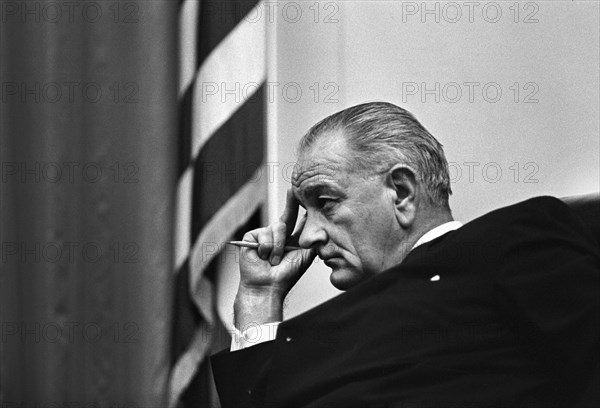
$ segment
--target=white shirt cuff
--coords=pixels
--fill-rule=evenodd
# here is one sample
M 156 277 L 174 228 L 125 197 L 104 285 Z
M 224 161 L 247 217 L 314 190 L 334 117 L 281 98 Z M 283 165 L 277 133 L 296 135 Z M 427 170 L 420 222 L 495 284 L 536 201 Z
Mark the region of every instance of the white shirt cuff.
M 230 351 L 236 351 L 268 341 L 275 340 L 277 333 L 278 325 L 282 322 L 271 322 L 273 323 L 257 324 L 249 324 L 242 332 L 235 328 L 232 337 L 232 341 Z

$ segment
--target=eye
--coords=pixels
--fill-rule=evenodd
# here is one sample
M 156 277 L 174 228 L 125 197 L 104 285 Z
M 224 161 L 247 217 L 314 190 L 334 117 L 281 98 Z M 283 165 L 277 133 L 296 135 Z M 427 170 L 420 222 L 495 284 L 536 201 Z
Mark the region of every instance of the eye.
M 337 203 L 337 200 L 331 197 L 322 196 L 317 198 L 317 202 L 318 208 L 325 212 L 330 211 L 334 208 Z

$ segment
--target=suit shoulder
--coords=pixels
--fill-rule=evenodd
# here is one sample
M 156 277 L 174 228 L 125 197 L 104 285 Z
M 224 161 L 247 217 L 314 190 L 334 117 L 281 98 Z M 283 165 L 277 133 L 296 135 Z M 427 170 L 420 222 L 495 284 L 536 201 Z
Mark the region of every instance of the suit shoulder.
M 509 210 L 507 211 L 526 211 L 532 209 L 538 211 L 541 209 L 549 211 L 568 211 L 569 207 L 559 199 L 555 197 L 551 196 L 537 196 L 516 203 L 508 206 L 503 207 L 495 211 Z
M 473 220 L 472 222 L 477 222 L 494 221 L 498 222 L 502 220 L 515 220 L 519 218 L 525 218 L 529 220 L 533 220 L 543 218 L 553 218 L 560 217 L 561 214 L 569 214 L 569 216 L 573 214 L 572 210 L 558 198 L 550 196 L 538 196 L 510 205 L 496 209 Z
M 512 240 L 517 236 L 532 236 L 543 237 L 553 236 L 580 241 L 586 241 L 595 252 L 599 249 L 591 232 L 578 215 L 566 204 L 558 198 L 549 196 L 539 196 L 497 209 L 479 217 L 466 224 L 473 233 L 480 233 L 485 230 L 488 240 Z

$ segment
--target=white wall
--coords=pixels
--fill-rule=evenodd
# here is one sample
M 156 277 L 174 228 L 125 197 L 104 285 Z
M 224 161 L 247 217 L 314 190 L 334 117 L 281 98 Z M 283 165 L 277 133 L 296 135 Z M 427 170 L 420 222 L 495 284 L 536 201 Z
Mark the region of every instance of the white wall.
M 427 2 L 430 11 L 437 5 L 441 22 L 435 23 L 435 14 L 422 16 L 415 8 L 423 9 L 422 2 L 365 2 L 347 2 L 340 18 L 345 39 L 344 56 L 340 67 L 344 72 L 347 105 L 352 105 L 366 100 L 381 99 L 395 102 L 413 112 L 445 146 L 455 181 L 452 205 L 456 218 L 465 221 L 496 207 L 541 194 L 566 195 L 598 191 L 599 175 L 599 2 L 541 2 L 519 3 L 519 22 L 515 22 L 514 2 L 483 2 L 474 11 L 470 23 L 467 6 L 461 7 L 462 17 L 455 23 L 444 21 L 455 19 L 457 7 L 448 7 L 449 3 Z M 434 89 L 439 83 L 439 102 L 435 101 L 436 94 L 420 94 L 423 89 Z M 470 102 L 466 82 L 479 83 Z M 493 24 L 485 19 L 493 20 L 497 9 L 503 11 L 499 21 Z M 457 103 L 447 102 L 456 98 L 457 83 L 463 94 Z M 534 103 L 525 103 L 526 96 L 535 91 Z M 524 23 L 524 17 L 532 13 L 536 22 Z M 501 99 L 494 103 L 496 88 L 502 91 Z M 474 172 L 469 178 L 469 161 Z M 520 90 L 517 98 L 515 82 Z M 488 83 L 487 94 L 482 91 Z
M 424 2 L 376 1 L 316 2 L 278 2 L 276 30 L 276 57 L 271 65 L 274 96 L 276 138 L 279 167 L 294 161 L 295 145 L 306 130 L 318 120 L 340 109 L 366 101 L 383 100 L 398 104 L 415 114 L 428 130 L 444 144 L 453 179 L 451 205 L 455 218 L 464 222 L 495 208 L 534 196 L 546 194 L 564 196 L 599 191 L 599 135 L 599 5 L 598 1 L 576 2 L 523 2 L 518 4 L 519 14 L 515 14 L 514 2 L 482 2 L 470 9 L 465 3 L 426 2 L 426 7 L 434 13 L 422 14 Z M 338 293 L 329 282 L 328 268 L 317 261 L 289 295 L 286 317 L 291 317 Z M 280 214 L 289 180 L 280 171 L 273 190 L 279 192 L 272 207 L 271 216 Z M 295 91 L 302 89 L 302 96 L 296 101 Z M 433 89 L 435 93 L 421 94 L 422 89 Z M 314 90 L 314 83 L 321 89 L 318 97 Z M 497 88 L 503 92 L 495 103 Z M 462 97 L 457 96 L 456 89 L 462 90 Z M 470 99 L 469 86 L 475 91 Z

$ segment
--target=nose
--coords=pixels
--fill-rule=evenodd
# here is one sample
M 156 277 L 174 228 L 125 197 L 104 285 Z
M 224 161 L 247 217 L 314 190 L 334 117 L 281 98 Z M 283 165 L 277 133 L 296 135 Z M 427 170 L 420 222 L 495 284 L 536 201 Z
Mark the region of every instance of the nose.
M 319 214 L 316 214 L 309 210 L 306 215 L 307 217 L 304 227 L 299 238 L 299 243 L 300 247 L 305 248 L 317 247 L 319 244 L 324 246 L 328 239 L 328 236 L 324 224 Z

